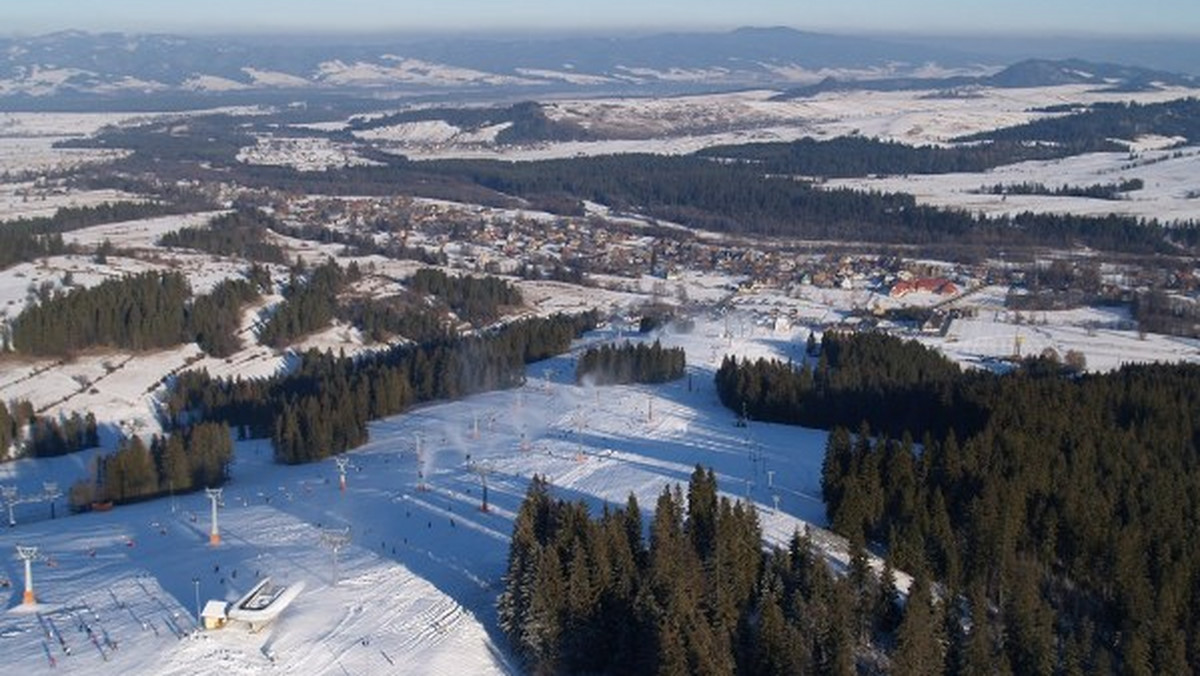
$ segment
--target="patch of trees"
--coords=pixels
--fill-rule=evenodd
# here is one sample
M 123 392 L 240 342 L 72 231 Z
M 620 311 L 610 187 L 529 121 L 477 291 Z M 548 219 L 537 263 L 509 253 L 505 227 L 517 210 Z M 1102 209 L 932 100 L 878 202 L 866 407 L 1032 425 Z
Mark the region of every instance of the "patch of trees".
M 205 352 L 217 357 L 228 357 L 240 349 L 241 343 L 237 335 L 241 323 L 242 307 L 260 298 L 261 290 L 270 286 L 270 272 L 254 263 L 248 273 L 248 279 L 228 279 L 221 282 L 207 295 L 196 297 L 186 311 L 187 332 Z
M 590 381 L 597 385 L 640 383 L 663 383 L 682 378 L 685 372 L 685 351 L 681 348 L 663 348 L 656 339 L 651 346 L 641 342 L 636 344 L 626 341 L 623 345 L 617 346 L 606 344 L 599 347 L 588 348 L 578 359 L 575 375 L 577 382 Z
M 274 218 L 258 210 L 240 210 L 213 218 L 206 227 L 186 228 L 166 233 L 159 240 L 160 245 L 168 247 L 189 248 L 220 256 L 235 256 L 263 263 L 286 263 L 285 252 L 276 244 L 267 240 L 266 231 L 275 227 L 276 223 Z
M 0 231 L 0 269 L 39 258 L 67 253 L 68 249 L 63 242 L 61 233 L 101 224 L 147 218 L 183 212 L 191 204 L 120 202 L 107 202 L 92 206 L 59 208 L 53 216 L 17 219 L 5 222 Z
M 170 494 L 191 492 L 223 484 L 228 476 L 228 468 L 233 459 L 233 444 L 228 426 L 222 423 L 201 423 L 164 437 L 155 435 L 148 446 L 137 436 L 122 441 L 116 451 L 100 458 L 96 464 L 94 476 L 76 482 L 69 491 L 69 502 L 76 511 L 87 509 L 95 502 L 131 503 Z
M 449 318 L 438 308 L 428 306 L 419 298 L 407 293 L 383 298 L 356 298 L 340 304 L 337 313 L 337 318 L 354 326 L 374 342 L 389 342 L 398 337 L 418 343 L 436 342 L 450 338 L 453 333 Z
M 999 166 L 1030 160 L 1062 158 L 1066 153 L 1060 148 L 1008 142 L 954 146 L 914 146 L 898 142 L 858 136 L 846 136 L 827 140 L 818 140 L 808 137 L 792 142 L 761 143 L 711 147 L 697 152 L 698 156 L 720 161 L 746 163 L 766 174 L 782 174 L 830 178 L 863 177 L 873 175 L 938 174 L 962 172 L 981 172 Z
M 185 303 L 191 294 L 188 283 L 181 273 L 146 272 L 104 282 L 89 289 L 80 288 L 41 298 L 39 303 L 28 307 L 13 321 L 11 346 L 18 352 L 34 355 L 65 355 L 96 346 L 106 346 L 134 350 L 144 350 L 174 346 L 183 342 L 185 323 Z
M 828 428 L 839 425 L 853 427 L 866 418 L 874 428 L 898 436 L 906 430 L 918 436 L 928 432 L 941 435 L 951 428 L 965 429 L 982 415 L 954 387 L 960 380 L 972 378 L 944 356 L 914 340 L 902 341 L 882 333 L 842 334 L 828 331 L 822 338 L 816 364 L 760 359 L 753 361 L 726 357 L 715 375 L 717 394 L 724 405 L 755 420 Z M 953 407 L 956 417 L 944 414 L 947 406 Z
M 26 454 L 33 457 L 52 457 L 64 455 L 99 446 L 99 439 L 97 422 L 93 413 L 89 412 L 85 415 L 76 412 L 58 419 L 48 417 L 33 417 L 29 440 L 26 445 Z M 4 448 L 3 440 L 0 436 L 0 448 Z M 0 413 L 0 424 L 3 424 L 3 415 Z
M 962 621 L 949 635 L 949 646 L 961 645 L 962 659 L 1012 673 L 1184 673 L 1200 660 L 1193 637 L 1199 627 L 1200 546 L 1190 534 L 1200 515 L 1200 496 L 1192 488 L 1200 479 L 1200 367 L 1192 365 L 1129 365 L 1114 373 L 1067 376 L 1058 361 L 1039 356 L 1012 374 L 962 373 L 859 381 L 872 395 L 838 418 L 861 417 L 855 436 L 840 422 L 829 436 L 821 482 L 833 528 L 850 538 L 882 542 L 900 569 L 928 565 L 952 597 L 966 600 L 974 628 L 964 633 Z M 765 419 L 799 420 L 811 403 L 831 399 L 817 388 L 788 400 L 789 366 L 744 364 L 723 368 L 718 381 L 753 403 L 784 400 L 778 409 L 758 408 Z M 899 340 L 876 369 L 896 374 L 908 370 L 908 354 Z M 894 408 L 909 409 L 913 396 L 921 401 L 919 419 L 897 414 Z M 919 452 L 911 439 L 922 438 Z
M 19 219 L 6 222 L 5 229 L 16 229 L 35 234 L 49 234 L 69 232 L 101 224 L 123 222 L 184 213 L 206 208 L 208 204 L 193 197 L 179 202 L 106 202 L 91 206 L 58 208 L 52 216 Z
M 193 166 L 226 167 L 237 164 L 236 156 L 241 148 L 255 145 L 257 141 L 241 127 L 244 118 L 223 114 L 190 116 L 186 121 L 175 120 L 159 121 L 143 125 L 126 127 L 108 127 L 91 137 L 56 142 L 55 147 L 72 148 L 123 148 L 133 151 L 133 155 L 115 162 L 117 167 L 154 172 L 157 165 L 164 162 L 178 162 Z
M 1163 290 L 1153 290 L 1135 294 L 1132 305 L 1132 313 L 1141 331 L 1188 337 L 1200 337 L 1200 303 L 1187 298 L 1170 296 Z
M 361 278 L 361 272 L 356 262 L 351 262 L 344 270 L 332 259 L 310 270 L 300 266 L 292 269 L 290 279 L 284 293 L 284 299 L 274 310 L 259 331 L 260 343 L 278 348 L 285 347 L 301 337 L 327 326 L 337 314 L 338 295 L 345 287 Z
M 997 130 L 983 132 L 957 139 L 963 141 L 986 141 L 1031 144 L 1055 144 L 1068 150 L 1070 154 L 1104 151 L 1125 151 L 1127 147 L 1110 139 L 1133 140 L 1146 135 L 1159 135 L 1169 137 L 1182 137 L 1193 143 L 1200 139 L 1200 99 L 1186 98 L 1166 102 L 1143 104 L 1132 102 L 1096 103 L 1086 111 L 1060 117 L 1051 117 Z
M 4 269 L 19 263 L 32 261 L 44 257 L 64 254 L 67 250 L 60 234 L 40 235 L 5 225 L 0 230 L 0 269 Z
M 322 459 L 366 442 L 368 421 L 401 413 L 416 404 L 439 399 L 452 399 L 488 390 L 512 387 L 524 381 L 524 364 L 565 352 L 573 339 L 596 324 L 594 312 L 572 317 L 563 315 L 519 321 L 481 334 L 424 344 L 407 344 L 353 358 L 310 350 L 302 355 L 295 371 L 269 379 L 249 381 L 214 379 L 205 373 L 185 372 L 176 377 L 166 403 L 167 427 L 187 425 L 199 421 L 221 421 L 239 430 L 239 436 L 271 436 L 277 461 L 292 464 Z
M 980 188 L 979 193 L 997 195 L 1039 195 L 1059 197 L 1079 197 L 1106 200 L 1118 200 L 1127 199 L 1126 193 L 1144 189 L 1144 180 L 1135 178 L 1113 183 L 1095 184 L 1084 186 L 1075 186 L 1067 184 L 1057 187 L 1050 187 L 1042 183 L 1032 182 L 986 185 Z
M 451 276 L 434 268 L 422 268 L 406 281 L 409 289 L 415 293 L 434 296 L 446 304 L 462 319 L 476 326 L 486 325 L 500 318 L 502 309 L 519 306 L 524 302 L 520 291 L 508 281 L 489 275 L 481 278 L 467 275 Z
M 865 549 L 854 545 L 847 574 L 837 578 L 807 535 L 794 534 L 787 547 L 764 551 L 755 508 L 718 495 L 714 474 L 696 467 L 684 496 L 678 487 L 664 489 L 657 501 L 645 541 L 640 507 L 632 494 L 623 508 L 607 509 L 594 519 L 585 505 L 552 498 L 545 480 L 535 476 L 515 519 L 503 591 L 498 602 L 500 624 L 531 673 L 654 674 L 852 674 L 890 669 L 895 674 L 941 674 L 946 655 L 940 643 L 942 604 L 932 601 L 928 578 L 918 572 L 903 611 L 890 565 L 878 576 L 868 567 Z
M 191 290 L 183 274 L 175 272 L 147 272 L 104 281 L 95 287 L 73 289 L 64 293 L 42 292 L 38 303 L 28 307 L 14 319 L 11 334 L 12 349 L 20 353 L 41 356 L 63 356 L 85 349 L 102 346 L 133 350 L 146 350 L 170 347 L 194 339 L 214 355 L 230 354 L 237 346 L 235 332 L 239 323 L 241 306 L 258 295 L 258 283 L 236 280 L 223 282 L 209 295 L 198 298 L 190 305 Z M 260 282 L 265 272 L 262 268 L 252 268 L 250 274 Z
M 11 407 L 0 400 L 0 458 L 10 459 L 9 451 L 15 446 L 20 439 L 22 430 L 28 423 L 34 419 L 34 409 L 31 403 L 27 401 L 12 402 Z

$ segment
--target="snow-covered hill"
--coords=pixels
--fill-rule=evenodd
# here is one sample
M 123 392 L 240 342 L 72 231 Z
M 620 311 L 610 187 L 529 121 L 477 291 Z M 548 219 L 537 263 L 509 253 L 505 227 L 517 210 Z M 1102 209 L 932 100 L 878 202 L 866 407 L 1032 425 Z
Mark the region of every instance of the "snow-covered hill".
M 47 503 L 19 505 L 17 526 L 0 534 L 0 576 L 12 582 L 0 620 L 0 649 L 18 673 L 57 672 L 99 674 L 201 674 L 260 673 L 272 654 L 281 673 L 513 673 L 513 664 L 496 624 L 494 601 L 500 589 L 512 519 L 533 473 L 547 475 L 558 495 L 599 506 L 624 501 L 631 491 L 648 507 L 665 485 L 685 481 L 695 463 L 714 467 L 726 493 L 757 502 L 768 542 L 782 541 L 798 528 L 824 522 L 817 484 L 825 433 L 770 425 L 733 426 L 733 415 L 717 403 L 711 379 L 718 358 L 728 349 L 749 355 L 792 355 L 794 342 L 769 336 L 724 338 L 715 320 L 686 335 L 664 335 L 665 342 L 688 348 L 690 378 L 660 387 L 585 387 L 572 384 L 573 356 L 531 365 L 525 387 L 434 405 L 371 425 L 371 443 L 350 453 L 348 488 L 340 493 L 333 462 L 291 468 L 273 465 L 265 442 L 241 442 L 219 516 L 223 544 L 208 546 L 208 503 L 203 495 L 186 495 L 82 515 L 49 519 Z M 280 583 L 306 582 L 306 589 L 274 625 L 256 635 L 236 626 L 213 632 L 195 633 L 196 598 L 234 600 L 267 574 Z M 0 464 L 0 481 L 30 494 L 51 477 L 65 485 L 87 469 L 87 456 Z M 33 566 L 38 605 L 19 606 L 23 576 L 14 545 L 39 545 L 42 558 Z M 353 542 L 339 554 L 336 586 L 332 552 L 320 546 L 321 529 L 350 527 Z M 480 512 L 480 485 L 471 463 L 489 466 L 489 513 Z M 835 563 L 845 558 L 839 540 L 819 530 L 817 537 Z M 580 346 L 618 337 L 610 329 L 589 335 Z

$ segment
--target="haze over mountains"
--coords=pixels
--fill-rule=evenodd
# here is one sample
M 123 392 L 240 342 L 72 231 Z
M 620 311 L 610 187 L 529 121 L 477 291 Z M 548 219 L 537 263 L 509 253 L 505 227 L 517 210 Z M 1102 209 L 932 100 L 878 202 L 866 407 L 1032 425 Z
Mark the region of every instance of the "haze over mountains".
M 122 99 L 145 93 L 195 95 L 233 99 L 272 92 L 346 94 L 370 96 L 496 92 L 523 96 L 579 92 L 656 94 L 718 88 L 761 87 L 790 88 L 869 81 L 877 88 L 959 86 L 969 84 L 1004 87 L 1078 83 L 1135 88 L 1192 82 L 1192 78 L 1145 68 L 1100 67 L 1084 62 L 1050 63 L 1037 61 L 1004 70 L 1019 59 L 933 43 L 823 34 L 783 28 L 745 28 L 725 33 L 677 33 L 635 37 L 509 38 L 410 38 L 405 41 L 348 37 L 188 37 L 167 35 L 93 34 L 71 31 L 35 37 L 0 39 L 0 99 L 11 105 L 44 103 L 49 99 Z M 1090 56 L 1112 60 L 1120 54 L 1094 49 Z M 1148 67 L 1162 61 L 1151 58 L 1139 60 Z

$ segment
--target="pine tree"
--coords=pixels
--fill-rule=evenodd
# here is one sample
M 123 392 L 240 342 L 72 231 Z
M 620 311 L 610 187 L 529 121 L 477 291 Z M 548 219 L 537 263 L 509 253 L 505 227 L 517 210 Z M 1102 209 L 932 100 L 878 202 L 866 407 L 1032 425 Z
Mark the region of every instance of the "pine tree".
M 929 581 L 922 569 L 918 568 L 913 577 L 903 618 L 897 632 L 897 646 L 893 658 L 892 673 L 896 676 L 917 676 L 942 673 L 944 666 L 936 630 L 937 624 L 933 610 Z

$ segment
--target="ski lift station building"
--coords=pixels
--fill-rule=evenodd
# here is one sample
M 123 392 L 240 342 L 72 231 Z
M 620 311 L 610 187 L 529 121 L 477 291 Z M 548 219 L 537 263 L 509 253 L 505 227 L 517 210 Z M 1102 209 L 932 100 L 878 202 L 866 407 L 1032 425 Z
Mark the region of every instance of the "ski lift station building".
M 305 586 L 303 582 L 287 585 L 276 586 L 271 583 L 271 579 L 267 577 L 260 581 L 240 599 L 232 603 L 215 600 L 211 600 L 207 602 L 201 615 L 204 629 L 220 629 L 230 622 L 240 622 L 249 626 L 251 632 L 257 632 L 276 619 L 295 599 Z

